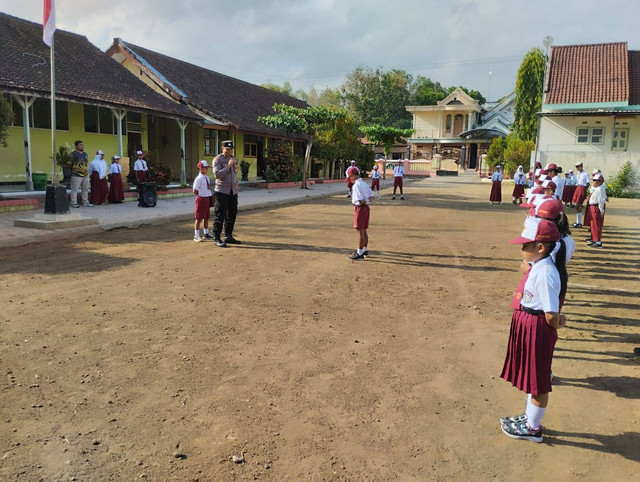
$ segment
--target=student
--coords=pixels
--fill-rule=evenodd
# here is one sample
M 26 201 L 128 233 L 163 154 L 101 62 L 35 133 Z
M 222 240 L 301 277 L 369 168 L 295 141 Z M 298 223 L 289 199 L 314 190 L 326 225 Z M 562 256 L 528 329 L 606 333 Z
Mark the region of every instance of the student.
M 200 160 L 197 165 L 200 174 L 195 178 L 193 185 L 193 192 L 196 196 L 195 201 L 195 222 L 194 227 L 195 231 L 193 240 L 200 243 L 206 239 L 214 239 L 214 236 L 209 233 L 209 222 L 212 197 L 212 193 L 210 185 L 210 181 L 207 175 L 209 167 L 207 160 Z M 200 236 L 200 226 L 203 221 L 204 236 Z
M 90 179 L 91 191 L 91 203 L 98 205 L 105 203 L 108 194 L 107 173 L 107 165 L 104 159 L 104 153 L 102 150 L 98 150 L 94 159 L 90 164 L 88 170 L 88 174 Z
M 603 220 L 607 198 L 605 189 L 604 188 L 604 177 L 599 172 L 593 176 L 592 183 L 592 190 L 588 202 L 588 210 L 591 234 L 591 239 L 586 243 L 593 248 L 602 248 L 602 238 Z
M 571 205 L 571 201 L 574 190 L 574 183 L 575 177 L 572 175 L 574 171 L 570 170 L 565 173 L 564 186 L 563 194 L 561 200 L 567 207 Z
M 495 166 L 494 172 L 491 178 L 492 186 L 490 194 L 490 203 L 493 204 L 494 202 L 501 203 L 501 183 L 503 179 L 503 176 L 500 169 L 500 166 Z
M 134 170 L 136 175 L 136 179 L 138 184 L 146 182 L 149 180 L 149 175 L 147 162 L 144 159 L 144 155 L 143 151 L 139 150 L 136 152 L 137 158 L 134 164 Z
M 356 161 L 351 159 L 350 164 L 350 165 L 345 172 L 347 188 L 348 188 L 348 192 L 347 197 L 351 197 L 352 193 L 352 189 L 353 183 L 349 180 L 349 176 L 348 174 L 349 170 L 353 167 L 357 170 L 359 175 L 359 169 L 356 165 Z
M 575 164 L 575 166 L 578 173 L 576 177 L 576 187 L 572 199 L 572 203 L 576 209 L 576 222 L 571 226 L 579 228 L 582 228 L 582 214 L 583 204 L 587 195 L 587 187 L 589 183 L 589 175 L 583 168 L 583 162 L 579 162 Z
M 400 192 L 400 200 L 404 200 L 405 198 L 403 194 L 403 179 L 405 172 L 402 161 L 398 161 L 398 164 L 394 168 L 394 180 L 392 200 L 396 200 L 396 191 L 399 186 Z
M 514 181 L 515 185 L 512 194 L 513 200 L 513 204 L 521 204 L 524 196 L 525 185 L 526 177 L 521 164 L 517 170 L 514 176 Z
M 373 167 L 373 171 L 371 173 L 371 190 L 375 192 L 377 189 L 377 199 L 380 199 L 380 181 L 381 175 L 379 171 L 378 166 L 376 163 Z
M 502 431 L 511 438 L 539 442 L 543 440 L 542 419 L 547 406 L 551 388 L 551 365 L 555 343 L 558 337 L 557 329 L 566 325 L 566 316 L 560 314 L 560 300 L 564 298 L 567 285 L 567 275 L 563 257 L 558 257 L 555 265 L 550 255 L 560 237 L 557 227 L 554 223 L 543 219 L 527 218 L 521 236 L 510 241 L 513 244 L 521 244 L 522 261 L 521 268 L 525 273 L 512 300 L 513 313 L 507 351 L 501 377 L 517 388 L 528 394 L 525 414 L 500 419 Z
M 112 163 L 110 167 L 110 186 L 108 199 L 110 203 L 122 203 L 124 200 L 124 194 L 122 178 L 122 166 L 119 164 L 120 156 L 116 155 L 112 159 Z
M 564 188 L 564 180 L 558 175 L 562 172 L 562 168 L 553 163 L 549 163 L 546 167 L 548 174 L 552 179 L 556 186 L 554 197 L 557 199 L 562 199 Z
M 361 260 L 368 256 L 368 235 L 367 231 L 369 223 L 370 213 L 369 203 L 373 202 L 374 198 L 374 193 L 366 183 L 360 178 L 358 168 L 352 167 L 347 170 L 347 174 L 353 185 L 351 201 L 355 206 L 354 213 L 354 229 L 356 229 L 358 234 L 358 249 L 348 257 L 352 260 Z
M 575 250 L 575 242 L 571 236 L 568 219 L 565 214 L 563 205 L 561 201 L 554 199 L 546 199 L 540 205 L 535 208 L 533 216 L 553 222 L 558 229 L 560 235 L 560 239 L 550 256 L 555 262 L 557 254 L 564 251 L 565 259 L 565 265 L 568 265 L 571 258 Z

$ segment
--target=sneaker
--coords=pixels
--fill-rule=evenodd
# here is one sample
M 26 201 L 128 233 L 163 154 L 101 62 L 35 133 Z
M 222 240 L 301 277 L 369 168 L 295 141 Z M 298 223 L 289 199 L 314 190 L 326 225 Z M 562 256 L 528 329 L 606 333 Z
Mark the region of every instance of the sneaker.
M 214 241 L 216 246 L 221 247 L 226 247 L 226 243 L 222 240 L 219 238 L 215 238 Z
M 370 257 L 369 256 L 369 251 L 367 250 L 363 253 L 363 257 L 366 258 Z
M 199 235 L 194 235 L 193 241 L 196 242 L 200 242 L 204 241 L 204 238 Z
M 211 233 L 207 233 L 205 234 L 204 234 L 203 238 L 206 239 L 215 239 L 215 238 Z
M 346 194 L 348 195 L 345 197 L 350 198 L 351 198 L 351 193 L 348 193 L 350 194 Z
M 517 203 L 516 200 L 514 200 L 511 202 L 515 205 Z
M 640 347 L 636 347 L 635 349 L 634 347 L 634 354 L 640 356 Z
M 540 444 L 543 441 L 542 428 L 533 429 L 529 427 L 526 421 L 521 422 L 513 422 L 505 424 L 502 424 L 502 430 L 508 437 L 516 439 L 529 440 Z
M 88 203 L 83 205 L 86 207 L 93 207 L 94 205 L 90 203 Z
M 572 227 L 581 228 L 582 226 L 582 224 L 580 223 L 574 223 L 573 222 Z
M 77 204 L 71 204 L 70 206 L 73 208 L 78 208 L 81 207 Z
M 361 255 L 357 253 L 357 251 L 353 253 L 348 257 L 348 259 L 353 260 L 359 260 L 364 259 L 364 255 Z
M 406 200 L 405 199 L 404 195 L 401 195 L 400 199 L 402 200 Z
M 392 195 L 392 200 L 395 200 L 396 198 L 396 196 L 394 195 Z
M 589 244 L 589 247 L 594 248 L 602 248 L 603 246 L 601 242 L 597 242 Z
M 500 418 L 501 425 L 513 423 L 518 423 L 525 422 L 527 419 L 527 415 L 524 413 L 522 414 L 510 417 L 504 417 Z
M 588 243 L 594 242 L 593 241 L 591 237 L 587 237 L 589 238 L 585 238 L 585 241 Z
M 234 236 L 229 236 L 224 238 L 224 242 L 227 244 L 234 244 L 239 245 L 237 244 L 242 244 L 241 241 L 240 241 L 236 239 L 232 237 Z

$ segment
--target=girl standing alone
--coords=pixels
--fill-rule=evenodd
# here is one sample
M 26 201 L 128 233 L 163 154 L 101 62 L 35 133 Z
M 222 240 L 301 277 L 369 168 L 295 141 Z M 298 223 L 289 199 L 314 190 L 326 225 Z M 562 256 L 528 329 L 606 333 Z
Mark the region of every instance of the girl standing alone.
M 525 413 L 511 417 L 500 418 L 502 431 L 510 438 L 542 442 L 542 418 L 547 407 L 551 385 L 551 365 L 555 343 L 558 337 L 557 329 L 566 324 L 566 317 L 560 314 L 561 302 L 565 295 L 567 284 L 567 275 L 564 256 L 556 256 L 555 264 L 550 255 L 560 237 L 557 226 L 549 220 L 535 218 L 527 218 L 521 236 L 509 242 L 513 244 L 521 244 L 522 259 L 521 270 L 525 273 L 512 301 L 513 313 L 507 351 L 501 377 L 528 395 Z

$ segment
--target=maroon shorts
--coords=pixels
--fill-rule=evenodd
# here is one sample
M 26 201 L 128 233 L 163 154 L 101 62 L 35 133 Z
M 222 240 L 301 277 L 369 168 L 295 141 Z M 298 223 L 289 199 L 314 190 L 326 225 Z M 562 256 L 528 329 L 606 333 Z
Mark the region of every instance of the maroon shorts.
M 149 171 L 135 171 L 136 175 L 137 182 L 140 183 L 147 182 L 147 172 Z
M 370 214 L 370 209 L 368 205 L 356 205 L 354 213 L 354 229 L 361 230 L 368 229 Z
M 584 186 L 576 186 L 572 199 L 572 203 L 581 205 L 584 201 L 586 198 L 586 187 Z
M 393 187 L 403 187 L 403 177 L 401 177 L 397 176 L 399 177 L 394 177 L 394 182 Z
M 210 217 L 210 197 L 204 197 L 196 196 L 195 205 L 195 219 L 197 220 L 201 219 L 208 220 Z
M 380 185 L 380 180 L 377 178 L 371 180 L 371 189 L 373 190 L 377 188 L 379 191 Z

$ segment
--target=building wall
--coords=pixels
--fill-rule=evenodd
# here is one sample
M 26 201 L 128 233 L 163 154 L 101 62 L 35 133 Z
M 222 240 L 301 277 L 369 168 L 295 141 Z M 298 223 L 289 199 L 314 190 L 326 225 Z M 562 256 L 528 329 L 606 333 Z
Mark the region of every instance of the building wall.
M 58 147 L 67 143 L 72 151 L 75 140 L 82 140 L 90 160 L 94 159 L 96 150 L 101 149 L 105 152 L 105 158 L 109 159 L 118 152 L 118 135 L 91 133 L 85 133 L 84 128 L 83 104 L 69 103 L 69 131 L 56 130 L 56 143 Z M 8 127 L 8 148 L 0 147 L 0 182 L 26 182 L 24 131 L 22 127 Z M 52 162 L 51 129 L 30 128 L 31 144 L 32 172 L 46 172 L 51 180 Z M 123 138 L 123 147 L 126 152 L 126 138 Z M 62 170 L 58 166 L 58 173 L 62 177 Z
M 411 136 L 415 138 L 437 138 L 441 137 L 440 120 L 441 113 L 437 111 L 432 112 L 414 112 L 414 123 L 413 128 L 417 131 Z

